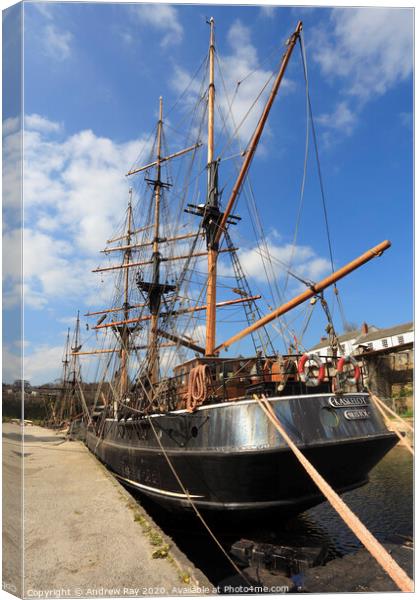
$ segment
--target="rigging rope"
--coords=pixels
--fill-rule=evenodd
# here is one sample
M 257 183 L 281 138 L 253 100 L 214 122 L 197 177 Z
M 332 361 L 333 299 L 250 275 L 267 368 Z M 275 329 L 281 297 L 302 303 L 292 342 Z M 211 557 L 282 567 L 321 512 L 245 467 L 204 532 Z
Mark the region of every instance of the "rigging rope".
M 320 190 L 322 202 L 323 212 L 326 230 L 331 269 L 332 273 L 334 270 L 334 264 L 330 229 L 327 211 L 325 191 L 322 174 L 319 154 L 317 138 L 309 89 L 309 82 L 307 64 L 306 53 L 303 36 L 303 32 L 300 33 L 299 42 L 300 51 L 303 67 L 306 90 L 307 106 L 308 110 L 315 153 Z M 349 326 L 344 313 L 344 308 L 339 294 L 337 285 L 334 283 L 333 288 L 342 319 L 344 330 Z
M 283 291 L 285 293 L 287 287 L 289 276 L 289 270 L 292 266 L 296 248 L 298 232 L 303 210 L 304 194 L 306 183 L 308 158 L 309 152 L 309 123 L 310 119 L 309 114 L 309 92 L 306 62 L 306 59 L 303 66 L 305 77 L 306 103 L 306 126 L 305 143 L 304 164 L 301 184 L 299 204 L 292 245 L 292 250 L 290 258 L 289 265 L 286 275 Z

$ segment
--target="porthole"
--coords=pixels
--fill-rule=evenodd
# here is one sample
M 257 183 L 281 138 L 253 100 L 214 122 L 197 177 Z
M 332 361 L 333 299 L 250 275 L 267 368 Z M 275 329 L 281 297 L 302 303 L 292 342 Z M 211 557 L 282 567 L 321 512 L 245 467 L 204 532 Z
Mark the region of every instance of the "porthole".
M 333 408 L 327 407 L 323 407 L 321 411 L 320 419 L 323 425 L 327 427 L 334 428 L 338 427 L 339 421 L 339 417 L 337 413 Z

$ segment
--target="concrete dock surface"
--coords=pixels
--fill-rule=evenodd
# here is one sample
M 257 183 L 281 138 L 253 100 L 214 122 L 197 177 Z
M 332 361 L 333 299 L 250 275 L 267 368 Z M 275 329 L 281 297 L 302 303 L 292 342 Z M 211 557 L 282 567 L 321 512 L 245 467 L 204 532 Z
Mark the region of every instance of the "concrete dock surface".
M 35 426 L 26 426 L 24 450 L 24 546 L 23 597 L 28 598 L 42 598 L 125 596 L 199 595 L 213 593 L 213 587 L 206 578 L 156 525 L 140 506 L 81 442 L 66 440 L 62 434 Z M 19 425 L 3 424 L 3 446 L 6 451 L 5 461 L 16 460 L 20 452 Z M 8 573 L 9 579 L 19 574 L 19 568 L 12 565 Z M 4 527 L 10 527 L 11 523 L 4 522 Z

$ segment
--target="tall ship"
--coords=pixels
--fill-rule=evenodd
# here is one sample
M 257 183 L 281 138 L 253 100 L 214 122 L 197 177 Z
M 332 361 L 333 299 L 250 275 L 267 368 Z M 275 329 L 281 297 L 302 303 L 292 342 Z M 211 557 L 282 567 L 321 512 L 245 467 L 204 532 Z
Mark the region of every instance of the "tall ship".
M 214 75 L 223 67 L 216 51 L 214 20 L 209 19 L 210 43 L 201 70 L 188 84 L 180 100 L 190 113 L 176 128 L 160 97 L 156 130 L 145 145 L 149 154 L 136 162 L 126 175 L 133 181 L 121 227 L 102 249 L 104 260 L 96 270 L 109 288 L 111 304 L 87 312 L 99 347 L 72 349 L 71 356 L 91 355 L 98 362 L 99 381 L 92 407 L 82 399 L 86 445 L 120 481 L 170 510 L 249 516 L 269 511 L 300 512 L 324 500 L 260 406 L 259 398 L 265 398 L 293 441 L 339 494 L 366 484 L 369 472 L 396 443 L 398 438 L 387 429 L 367 389 L 360 366 L 352 356 L 342 355 L 324 290 L 331 288 L 337 294 L 336 282 L 387 250 L 391 242 L 383 241 L 355 259 L 315 283 L 294 270 L 292 257 L 283 263 L 286 278 L 295 280 L 299 293 L 273 306 L 261 291 L 253 292 L 242 265 L 246 252 L 240 252 L 241 231 L 256 231 L 258 251 L 270 285 L 276 285 L 273 264 L 276 260 L 261 230 L 257 201 L 253 196 L 248 173 L 295 46 L 305 59 L 301 21 L 288 40 L 277 72 L 258 94 L 259 102 L 264 94 L 263 110 L 245 148 L 232 155 L 232 143 L 219 148 L 217 141 L 222 135 L 235 141 L 242 121 L 228 128 L 224 120 L 234 105 L 233 99 L 218 107 L 217 92 L 225 83 Z M 316 304 L 325 318 L 331 351 L 324 357 L 302 351 L 302 343 L 287 330 L 283 316 L 299 306 L 308 308 L 308 315 Z M 241 220 L 241 199 L 246 195 L 251 224 Z M 272 208 L 271 222 L 282 221 L 279 206 Z M 280 352 L 276 347 L 279 336 L 286 337 L 286 351 Z M 233 354 L 239 343 L 241 354 Z M 307 108 L 312 116 L 308 95 Z

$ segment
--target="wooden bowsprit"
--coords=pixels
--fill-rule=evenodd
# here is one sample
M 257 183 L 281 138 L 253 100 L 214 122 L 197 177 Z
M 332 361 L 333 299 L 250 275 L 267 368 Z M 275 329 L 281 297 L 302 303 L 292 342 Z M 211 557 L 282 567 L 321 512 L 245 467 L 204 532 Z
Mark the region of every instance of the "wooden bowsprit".
M 274 426 L 283 438 L 307 473 L 346 524 L 394 582 L 401 591 L 410 592 L 414 592 L 414 583 L 405 572 L 371 533 L 355 514 L 351 510 L 315 468 L 299 449 L 289 436 L 269 403 L 265 397 L 261 399 L 254 395 L 254 398 L 259 404 L 264 413 Z

